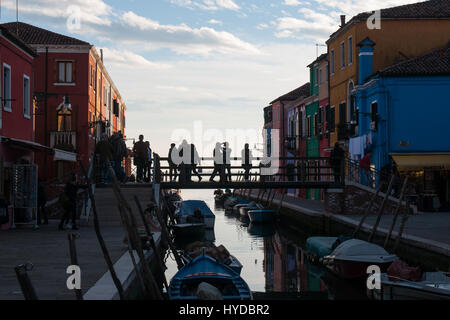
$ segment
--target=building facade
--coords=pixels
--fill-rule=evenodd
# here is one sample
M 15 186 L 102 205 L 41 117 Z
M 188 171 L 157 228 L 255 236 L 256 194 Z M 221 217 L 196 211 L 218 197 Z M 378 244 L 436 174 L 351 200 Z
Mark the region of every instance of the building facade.
M 373 168 L 380 170 L 385 166 L 392 167 L 395 163 L 402 176 L 407 176 L 416 190 L 408 190 L 407 195 L 413 196 L 420 210 L 431 211 L 450 208 L 449 180 L 450 158 L 450 128 L 446 122 L 450 117 L 450 106 L 448 97 L 450 90 L 450 43 L 446 46 L 415 58 L 400 62 L 372 74 L 372 65 L 378 53 L 377 46 L 371 39 L 366 39 L 361 45 L 361 50 L 367 54 L 360 57 L 359 67 L 360 77 L 365 79 L 356 88 L 356 103 L 359 110 L 358 137 L 351 139 L 352 153 L 362 156 L 368 150 L 372 150 L 371 163 Z
M 2 25 L 7 29 L 37 51 L 39 55 L 33 64 L 36 80 L 35 91 L 36 101 L 36 141 L 43 145 L 77 153 L 83 162 L 85 167 L 89 167 L 89 161 L 95 149 L 95 144 L 102 134 L 120 131 L 125 135 L 125 115 L 126 107 L 118 91 L 108 73 L 103 63 L 103 53 L 99 54 L 94 46 L 86 42 L 23 23 L 7 23 Z M 64 180 L 70 175 L 76 165 L 76 162 L 64 160 L 53 161 L 44 155 L 39 155 L 36 160 L 40 169 L 40 177 L 47 181 Z

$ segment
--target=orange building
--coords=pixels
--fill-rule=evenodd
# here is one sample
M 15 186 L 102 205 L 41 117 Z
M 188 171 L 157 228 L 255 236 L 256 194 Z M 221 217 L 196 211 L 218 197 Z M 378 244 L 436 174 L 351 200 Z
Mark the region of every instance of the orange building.
M 330 134 L 330 145 L 333 146 L 336 141 L 346 141 L 358 133 L 357 118 L 357 108 L 354 96 L 353 90 L 360 80 L 358 76 L 359 56 L 358 44 L 367 38 L 376 43 L 373 59 L 373 69 L 374 73 L 397 62 L 420 55 L 433 49 L 442 47 L 448 43 L 450 38 L 450 0 L 432 0 L 428 1 L 381 10 L 378 30 L 376 24 L 372 24 L 373 13 L 368 12 L 359 14 L 346 23 L 345 16 L 341 16 L 341 27 L 327 40 L 330 78 L 330 107 L 334 113 L 335 129 Z

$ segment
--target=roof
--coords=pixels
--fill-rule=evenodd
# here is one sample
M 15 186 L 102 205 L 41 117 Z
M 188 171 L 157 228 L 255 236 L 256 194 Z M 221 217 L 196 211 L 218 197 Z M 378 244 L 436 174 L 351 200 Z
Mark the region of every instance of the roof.
M 31 55 L 32 57 L 36 57 L 37 55 L 36 51 L 20 39 L 13 33 L 12 33 L 6 28 L 0 25 L 0 28 L 1 32 L 7 39 L 15 44 L 27 53 Z
M 21 22 L 12 22 L 10 23 L 5 23 L 1 25 L 12 33 L 18 35 L 16 36 L 29 45 L 68 45 L 85 46 L 89 46 L 91 45 L 87 42 L 60 34 L 28 24 Z
M 324 53 L 321 55 L 315 60 L 310 64 L 307 66 L 310 68 L 316 63 L 317 63 L 323 60 L 327 59 L 328 55 L 327 53 Z
M 450 19 L 450 0 L 428 0 L 430 1 L 419 2 L 417 3 L 381 9 L 381 19 L 446 19 Z M 339 34 L 345 27 L 361 21 L 366 21 L 373 13 L 373 11 L 369 12 L 364 12 L 355 16 L 351 19 L 342 27 L 330 36 L 330 38 L 327 42 Z
M 271 104 L 273 104 L 278 101 L 293 101 L 301 97 L 304 97 L 309 96 L 310 92 L 310 83 L 308 82 L 300 87 L 278 98 L 271 102 Z
M 445 47 L 429 52 L 420 56 L 397 63 L 376 73 L 382 76 L 397 76 L 436 75 L 450 75 L 450 41 Z

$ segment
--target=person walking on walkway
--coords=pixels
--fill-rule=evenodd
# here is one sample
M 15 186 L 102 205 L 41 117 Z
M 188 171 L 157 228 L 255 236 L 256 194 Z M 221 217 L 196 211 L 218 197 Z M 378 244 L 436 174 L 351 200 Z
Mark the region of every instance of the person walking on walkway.
M 60 222 L 59 226 L 59 230 L 64 230 L 64 225 L 68 223 L 71 218 L 72 224 L 71 226 L 72 230 L 77 230 L 79 229 L 76 224 L 77 207 L 76 203 L 77 199 L 78 191 L 81 186 L 77 184 L 77 179 L 74 173 L 66 184 L 64 191 L 62 195 L 62 202 L 64 213 Z
M 145 136 L 141 135 L 139 137 L 139 141 L 135 143 L 133 148 L 134 158 L 134 163 L 137 169 L 137 174 L 136 181 L 139 183 L 143 182 L 144 174 L 144 169 L 147 161 L 148 153 L 147 146 L 145 142 L 144 141 L 144 137 Z
M 345 158 L 345 152 L 341 147 L 340 143 L 336 142 L 334 147 L 331 153 L 330 159 L 330 163 L 333 169 L 336 184 L 337 183 L 342 183 L 341 179 L 343 166 L 343 162 Z
M 96 144 L 95 153 L 99 162 L 101 170 L 101 183 L 107 184 L 111 183 L 111 179 L 109 171 L 109 167 L 113 158 L 113 151 L 111 143 L 109 142 L 106 134 L 103 134 L 100 141 Z
M 246 182 L 248 182 L 250 177 L 250 171 L 252 167 L 252 154 L 250 149 L 249 151 L 249 145 L 250 144 L 246 143 L 243 150 L 242 149 L 242 153 L 241 157 L 242 157 L 241 163 L 242 161 L 242 166 L 244 170 L 244 178 Z
M 190 150 L 191 152 L 190 146 L 186 140 L 183 140 L 178 149 L 179 155 L 179 159 L 181 159 L 181 161 L 179 165 L 180 177 L 179 181 L 185 183 L 183 182 L 191 181 L 191 175 L 190 177 L 191 172 L 190 167 Z
M 175 143 L 172 143 L 168 153 L 169 173 L 169 177 L 171 182 L 174 181 L 176 181 L 177 177 L 177 166 L 174 161 L 174 159 L 178 152 L 178 150 L 176 147 Z
M 224 174 L 223 173 L 223 158 L 222 147 L 221 143 L 216 143 L 216 145 L 213 151 L 214 164 L 214 168 L 210 178 L 210 182 L 213 182 L 215 177 L 218 175 L 220 176 L 220 180 L 222 183 Z
M 225 181 L 230 181 L 230 183 L 232 179 L 231 170 L 231 154 L 232 150 L 229 147 L 229 146 L 228 142 L 224 142 L 223 145 L 223 154 L 224 168 L 226 172 L 224 172 L 225 177 Z
M 38 184 L 38 214 L 37 218 L 39 226 L 42 222 L 42 218 L 44 218 L 44 224 L 48 226 L 48 219 L 47 212 L 46 208 L 47 198 L 45 187 L 45 185 L 43 181 L 39 179 Z

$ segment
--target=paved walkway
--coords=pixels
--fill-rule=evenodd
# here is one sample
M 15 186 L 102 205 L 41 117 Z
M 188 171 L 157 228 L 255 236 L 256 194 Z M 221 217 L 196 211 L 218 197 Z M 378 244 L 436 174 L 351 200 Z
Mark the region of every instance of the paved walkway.
M 34 270 L 28 273 L 40 300 L 70 300 L 75 299 L 75 292 L 67 290 L 66 283 L 67 278 L 66 269 L 70 264 L 69 244 L 67 238 L 68 231 L 57 231 L 57 221 L 50 221 L 50 226 L 42 226 L 40 230 L 22 229 L 0 231 L 0 300 L 22 300 L 23 296 L 14 271 L 14 266 L 31 261 L 34 265 Z M 99 280 L 108 269 L 105 261 L 93 227 L 93 225 L 82 227 L 77 232 L 81 236 L 76 241 L 78 259 L 81 269 L 81 276 L 83 294 Z M 101 231 L 113 262 L 117 261 L 126 250 L 126 246 L 123 242 L 124 233 L 122 227 L 114 227 L 101 227 Z
M 450 213 L 440 213 L 421 213 L 409 216 L 402 238 L 418 243 L 422 243 L 425 248 L 432 248 L 450 257 Z M 325 212 L 323 203 L 319 201 L 303 199 L 286 195 L 283 201 L 283 206 L 309 215 L 326 215 L 331 216 L 333 220 L 356 226 L 358 225 L 361 219 L 362 215 L 342 215 L 332 214 Z M 387 234 L 393 221 L 393 214 L 387 214 L 382 216 L 378 231 L 383 234 Z M 372 228 L 376 220 L 376 215 L 370 215 L 366 220 L 363 226 L 365 229 Z M 396 232 L 399 228 L 401 217 L 398 217 L 396 225 L 393 233 L 396 237 Z M 282 195 L 277 194 L 274 199 L 274 205 L 278 205 Z M 253 199 L 257 197 L 259 191 L 255 190 L 251 193 Z M 268 194 L 265 195 L 263 203 L 265 203 Z

